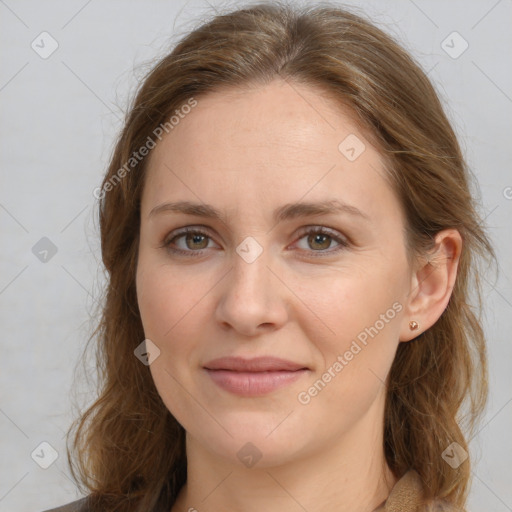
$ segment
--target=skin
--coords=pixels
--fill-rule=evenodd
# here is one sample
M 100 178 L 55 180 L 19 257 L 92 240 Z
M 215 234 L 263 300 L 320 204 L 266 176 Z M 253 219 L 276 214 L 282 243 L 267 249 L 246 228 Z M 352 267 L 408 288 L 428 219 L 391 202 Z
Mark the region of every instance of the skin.
M 348 112 L 311 87 L 277 80 L 267 85 L 217 91 L 198 98 L 198 105 L 152 150 L 142 198 L 137 293 L 145 334 L 161 351 L 150 367 L 156 388 L 167 407 L 185 429 L 189 477 L 171 511 L 268 511 L 293 512 L 304 510 L 372 511 L 384 502 L 397 479 L 386 464 L 383 449 L 383 425 L 386 379 L 399 343 L 408 342 L 435 323 L 447 305 L 455 279 L 462 241 L 456 229 L 439 232 L 433 254 L 409 267 L 404 238 L 404 219 L 398 198 L 385 180 L 381 158 L 350 118 Z M 240 397 L 217 387 L 202 367 L 208 360 L 229 355 L 248 357 L 271 355 L 301 363 L 310 370 L 291 385 L 260 397 Z M 396 303 L 402 307 L 307 405 L 299 402 L 298 394 L 310 388 L 366 328 L 373 325 Z M 286 203 L 336 198 L 356 207 L 369 218 L 341 213 L 295 218 L 275 224 L 271 212 Z M 178 199 L 211 204 L 223 213 L 222 220 L 169 212 L 149 215 L 154 207 Z M 206 234 L 206 239 L 181 236 L 170 245 L 190 252 L 178 256 L 162 245 L 184 226 L 196 227 Z M 351 133 L 366 145 L 364 152 L 352 162 L 337 147 Z M 258 241 L 263 252 L 250 264 L 235 251 L 248 235 Z M 343 246 L 333 238 L 319 239 L 300 232 L 305 226 L 329 228 L 349 245 Z M 249 468 L 236 455 L 250 441 L 262 458 Z M 410 331 L 409 321 L 419 322 L 419 330 Z

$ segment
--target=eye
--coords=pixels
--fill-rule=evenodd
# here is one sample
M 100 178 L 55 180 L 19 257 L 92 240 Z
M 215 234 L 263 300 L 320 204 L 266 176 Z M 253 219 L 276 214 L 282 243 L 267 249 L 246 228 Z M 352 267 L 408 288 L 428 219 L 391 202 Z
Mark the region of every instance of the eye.
M 314 227 L 302 232 L 302 235 L 299 241 L 305 239 L 306 245 L 308 247 L 300 247 L 307 251 L 311 248 L 310 252 L 320 254 L 314 254 L 315 257 L 335 253 L 348 247 L 348 242 L 334 231 L 324 227 Z M 338 244 L 334 249 L 328 250 L 331 246 L 333 241 L 334 241 Z
M 163 245 L 168 250 L 173 253 L 182 254 L 189 256 L 194 256 L 201 255 L 203 250 L 208 248 L 208 240 L 211 240 L 210 236 L 197 228 L 192 228 L 188 227 L 182 229 L 171 238 L 166 240 Z M 182 239 L 182 243 L 178 245 L 177 241 Z

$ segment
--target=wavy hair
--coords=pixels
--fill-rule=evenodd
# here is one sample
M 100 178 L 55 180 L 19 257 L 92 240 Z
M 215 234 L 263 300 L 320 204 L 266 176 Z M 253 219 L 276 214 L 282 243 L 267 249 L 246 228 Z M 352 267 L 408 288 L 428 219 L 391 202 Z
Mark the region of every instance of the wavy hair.
M 128 169 L 126 164 L 161 124 L 166 123 L 176 110 L 194 98 L 229 87 L 268 83 L 277 78 L 308 86 L 324 93 L 350 111 L 367 137 L 375 144 L 385 161 L 386 175 L 405 213 L 408 256 L 413 257 L 427 253 L 437 232 L 455 227 L 464 239 L 455 285 L 447 308 L 435 324 L 412 342 L 400 343 L 388 378 L 384 423 L 384 449 L 387 463 L 397 478 L 414 468 L 424 482 L 426 505 L 435 497 L 461 509 L 466 503 L 471 473 L 470 458 L 454 470 L 443 460 L 442 453 L 453 441 L 469 452 L 468 443 L 487 400 L 487 370 L 485 340 L 481 321 L 480 262 L 496 260 L 471 190 L 473 178 L 465 162 L 455 134 L 433 85 L 413 58 L 395 40 L 361 15 L 333 5 L 296 7 L 274 2 L 251 5 L 211 18 L 190 32 L 147 73 L 133 98 L 102 184 L 98 211 L 101 236 L 101 252 L 107 278 L 100 319 L 89 341 L 96 340 L 96 365 L 98 373 L 98 395 L 68 430 L 67 454 L 72 474 L 80 489 L 88 491 L 93 510 L 145 512 L 159 506 L 170 508 L 186 478 L 185 431 L 164 405 L 156 389 L 149 370 L 134 355 L 134 350 L 145 337 L 138 308 L 135 282 L 140 223 L 140 203 L 148 157 Z

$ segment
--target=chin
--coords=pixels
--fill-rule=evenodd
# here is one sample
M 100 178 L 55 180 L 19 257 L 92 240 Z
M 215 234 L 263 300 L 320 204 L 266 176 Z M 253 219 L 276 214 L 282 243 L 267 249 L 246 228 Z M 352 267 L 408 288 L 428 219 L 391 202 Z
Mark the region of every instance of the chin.
M 215 423 L 216 427 L 208 430 L 203 428 L 196 433 L 192 429 L 190 433 L 195 439 L 199 443 L 218 456 L 228 459 L 230 463 L 248 467 L 266 468 L 283 464 L 293 460 L 301 449 L 315 442 L 311 439 L 307 439 L 308 432 L 315 431 L 306 427 L 304 422 L 298 416 L 292 421 L 293 413 L 287 418 L 288 411 L 279 415 L 260 412 L 233 413 L 228 416 L 216 415 L 212 409 L 212 414 L 224 428 Z M 198 420 L 194 425 L 202 425 Z

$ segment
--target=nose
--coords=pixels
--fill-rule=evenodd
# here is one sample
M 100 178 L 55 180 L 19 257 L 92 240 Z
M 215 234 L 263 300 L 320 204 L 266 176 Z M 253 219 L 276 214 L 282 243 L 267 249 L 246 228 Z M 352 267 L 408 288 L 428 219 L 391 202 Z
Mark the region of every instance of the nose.
M 278 276 L 279 272 L 270 268 L 272 264 L 268 251 L 264 250 L 254 261 L 246 260 L 234 252 L 233 265 L 231 270 L 222 281 L 221 293 L 216 310 L 216 320 L 227 330 L 232 329 L 243 336 L 252 337 L 267 331 L 277 330 L 285 324 L 288 318 L 287 303 L 287 293 L 290 293 Z

